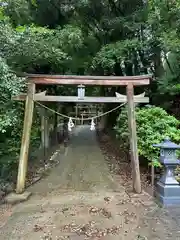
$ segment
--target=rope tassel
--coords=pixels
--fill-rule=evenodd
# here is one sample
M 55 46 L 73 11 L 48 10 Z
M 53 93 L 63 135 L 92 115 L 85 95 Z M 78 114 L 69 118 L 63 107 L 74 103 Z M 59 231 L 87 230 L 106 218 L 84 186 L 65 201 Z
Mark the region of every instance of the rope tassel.
M 74 128 L 74 122 L 73 124 L 72 118 L 69 118 L 68 127 L 68 131 L 72 131 L 73 126 Z
M 94 119 L 92 117 L 90 130 L 93 131 L 95 130 L 95 126 Z

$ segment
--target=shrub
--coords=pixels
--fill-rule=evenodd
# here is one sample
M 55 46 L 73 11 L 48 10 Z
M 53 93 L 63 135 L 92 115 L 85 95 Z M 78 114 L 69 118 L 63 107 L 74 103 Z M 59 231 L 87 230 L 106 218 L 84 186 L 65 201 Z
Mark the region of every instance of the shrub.
M 17 95 L 24 91 L 26 86 L 24 79 L 16 76 L 11 70 L 4 60 L 4 59 L 0 58 L 0 118 L 0 181 L 4 180 L 11 178 L 12 172 L 13 170 L 17 171 L 18 160 L 19 156 L 21 142 L 22 128 L 23 128 L 24 104 L 23 102 L 15 101 L 11 99 L 13 95 Z M 39 144 L 39 124 L 37 116 L 36 121 L 33 125 L 31 133 L 31 146 L 33 147 Z
M 177 143 L 180 141 L 180 131 L 178 128 L 180 121 L 175 118 L 167 113 L 166 111 L 159 107 L 149 106 L 151 107 L 147 107 L 141 108 L 137 107 L 136 110 L 137 135 L 138 139 L 138 151 L 139 155 L 145 158 L 148 162 L 153 162 L 155 166 L 159 166 L 158 159 L 159 153 L 159 149 L 155 148 L 151 145 L 159 143 L 164 140 L 168 136 L 173 141 Z M 119 138 L 123 144 L 124 148 L 129 148 L 129 135 L 128 126 L 127 109 L 125 106 L 122 110 L 119 116 L 115 127 L 116 133 L 117 138 Z
M 20 130 L 22 127 L 23 111 L 23 107 L 22 103 L 18 102 L 12 101 L 11 97 L 14 95 L 18 95 L 25 87 L 24 80 L 25 79 L 19 78 L 14 74 L 13 74 L 8 66 L 4 60 L 4 59 L 0 58 L 0 116 L 0 178 L 6 176 L 4 175 L 9 175 L 9 167 L 17 163 L 17 155 L 19 150 L 20 138 L 21 131 Z

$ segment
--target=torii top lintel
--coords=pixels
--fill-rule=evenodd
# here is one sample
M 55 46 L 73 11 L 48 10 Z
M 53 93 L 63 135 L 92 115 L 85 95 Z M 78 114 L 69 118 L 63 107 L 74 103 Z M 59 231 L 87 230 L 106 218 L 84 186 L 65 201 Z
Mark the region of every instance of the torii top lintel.
M 25 75 L 28 79 L 29 82 L 32 82 L 36 84 L 53 85 L 74 85 L 79 84 L 90 85 L 94 85 L 115 86 L 125 86 L 129 84 L 136 85 L 147 85 L 149 84 L 152 77 L 151 75 L 128 76 L 82 76 L 74 75 L 76 76 L 70 75 L 54 75 L 34 74 L 25 74 Z

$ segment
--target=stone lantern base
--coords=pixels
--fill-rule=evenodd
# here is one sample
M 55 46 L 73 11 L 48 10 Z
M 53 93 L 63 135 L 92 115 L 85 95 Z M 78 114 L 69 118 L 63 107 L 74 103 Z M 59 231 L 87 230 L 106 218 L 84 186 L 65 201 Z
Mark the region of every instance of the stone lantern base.
M 159 181 L 157 184 L 155 194 L 155 196 L 160 202 L 163 206 L 175 206 L 180 205 L 180 185 L 178 184 L 171 185 L 167 184 L 165 184 Z

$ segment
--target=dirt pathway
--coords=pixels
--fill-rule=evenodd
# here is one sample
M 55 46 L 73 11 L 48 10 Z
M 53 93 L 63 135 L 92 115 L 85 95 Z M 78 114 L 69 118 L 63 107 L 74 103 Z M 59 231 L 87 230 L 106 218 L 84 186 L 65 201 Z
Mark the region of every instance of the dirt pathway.
M 172 222 L 162 222 L 157 216 L 158 211 L 162 212 L 153 201 L 149 195 L 145 193 L 138 195 L 127 192 L 125 188 L 119 182 L 115 181 L 110 172 L 103 155 L 98 146 L 94 132 L 91 132 L 87 126 L 77 127 L 73 134 L 71 142 L 64 155 L 58 152 L 57 156 L 60 160 L 59 165 L 52 169 L 48 176 L 28 189 L 34 194 L 28 201 L 20 204 L 11 209 L 14 212 L 9 217 L 7 222 L 1 229 L 0 239 L 3 240 L 47 240 L 68 239 L 75 240 L 92 239 L 113 240 L 158 239 L 178 239 L 174 233 L 173 238 L 168 238 L 169 231 L 163 231 L 171 227 Z
M 72 136 L 70 144 L 65 151 L 64 157 L 60 152 L 56 157 L 60 158 L 60 162 L 58 166 L 52 170 L 48 177 L 42 181 L 31 187 L 29 189 L 33 194 L 44 195 L 44 196 L 49 194 L 53 191 L 54 194 L 57 189 L 57 195 L 59 191 L 67 190 L 80 191 L 96 192 L 100 189 L 105 191 L 110 189 L 110 191 L 119 189 L 121 192 L 121 187 L 114 180 L 112 176 L 109 171 L 108 164 L 104 161 L 104 157 L 99 148 L 96 138 L 95 133 L 89 130 L 89 126 L 81 126 L 76 128 L 76 129 Z

